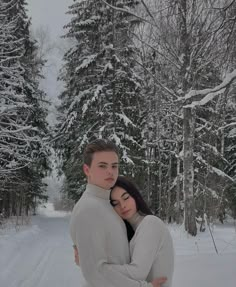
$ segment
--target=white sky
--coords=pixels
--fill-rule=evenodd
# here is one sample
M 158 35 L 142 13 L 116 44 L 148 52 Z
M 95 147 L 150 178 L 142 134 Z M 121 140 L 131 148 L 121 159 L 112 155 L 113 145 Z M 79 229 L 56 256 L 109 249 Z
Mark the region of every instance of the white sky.
M 57 79 L 59 71 L 62 65 L 63 49 L 63 41 L 60 37 L 66 33 L 66 31 L 62 29 L 64 25 L 70 22 L 71 16 L 66 14 L 68 11 L 68 7 L 75 1 L 71 0 L 25 0 L 28 4 L 27 8 L 28 10 L 28 15 L 31 19 L 32 23 L 32 27 L 33 33 L 37 30 L 41 28 L 45 31 L 47 31 L 48 37 L 48 45 L 53 44 L 55 48 L 46 54 L 47 63 L 44 68 L 43 73 L 45 78 L 41 82 L 41 87 L 46 93 L 48 97 L 52 104 L 49 108 L 50 114 L 49 112 L 48 120 L 51 125 L 55 124 L 56 115 L 57 111 L 55 105 L 59 104 L 58 100 L 58 96 L 62 89 L 62 83 L 58 82 Z
M 57 110 L 56 105 L 59 104 L 58 96 L 63 88 L 63 83 L 57 81 L 59 71 L 62 65 L 63 49 L 63 44 L 60 37 L 66 33 L 66 31 L 62 29 L 64 25 L 70 22 L 71 15 L 67 15 L 68 7 L 75 1 L 71 0 L 26 0 L 27 3 L 28 15 L 31 19 L 33 32 L 40 28 L 48 31 L 49 40 L 49 44 L 54 43 L 56 47 L 46 55 L 47 57 L 47 62 L 43 70 L 43 73 L 45 78 L 41 80 L 40 87 L 47 93 L 47 98 L 52 103 L 49 107 L 49 115 L 47 119 L 50 124 L 54 126 L 56 122 Z M 59 192 L 62 180 L 57 178 L 55 170 L 51 175 L 44 180 L 48 183 L 48 194 L 51 200 L 55 197 L 60 197 Z M 54 160 L 52 157 L 52 163 Z
M 49 29 L 51 37 L 55 38 L 61 36 L 63 33 L 63 25 L 69 22 L 69 16 L 65 14 L 68 10 L 68 6 L 72 4 L 74 0 L 27 0 L 28 4 L 28 10 L 29 10 L 28 14 L 32 19 L 32 23 L 33 29 L 42 26 L 47 26 Z

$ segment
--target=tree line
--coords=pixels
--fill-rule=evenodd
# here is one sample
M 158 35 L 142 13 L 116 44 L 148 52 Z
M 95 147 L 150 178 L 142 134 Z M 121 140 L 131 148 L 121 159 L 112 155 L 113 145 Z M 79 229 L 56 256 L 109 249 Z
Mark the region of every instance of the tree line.
M 235 184 L 236 150 L 235 50 L 236 1 L 201 1 L 183 0 L 169 1 L 119 0 L 86 0 L 74 2 L 69 8 L 71 20 L 66 27 L 65 39 L 73 39 L 71 47 L 64 55 L 64 63 L 59 78 L 64 81 L 65 87 L 60 96 L 61 100 L 59 122 L 55 132 L 55 146 L 61 159 L 61 169 L 65 175 L 63 190 L 64 196 L 76 200 L 83 191 L 85 182 L 82 172 L 82 152 L 86 144 L 96 138 L 109 138 L 119 146 L 121 153 L 121 173 L 133 178 L 138 184 L 155 214 L 168 221 L 185 222 L 185 229 L 194 236 L 197 232 L 196 221 L 201 222 L 201 230 L 205 228 L 205 219 L 224 219 L 226 213 L 236 218 L 236 188 Z
M 66 25 L 64 38 L 70 43 L 70 47 L 64 54 L 64 63 L 58 79 L 64 82 L 64 88 L 59 96 L 61 103 L 58 108 L 58 121 L 52 137 L 47 122 L 47 98 L 39 85 L 45 60 L 40 56 L 38 43 L 30 33 L 31 25 L 24 0 L 5 0 L 0 2 L 0 82 L 0 213 L 5 216 L 27 213 L 38 201 L 47 197 L 42 179 L 49 170 L 50 142 L 60 158 L 59 172 L 64 174 L 65 178 L 62 190 L 63 197 L 72 200 L 77 200 L 84 190 L 85 180 L 82 170 L 82 152 L 87 143 L 97 138 L 107 138 L 115 142 L 120 150 L 120 173 L 134 179 L 154 213 L 169 222 L 185 223 L 186 231 L 195 236 L 197 232 L 196 222 L 201 223 L 201 230 L 205 229 L 206 220 L 218 219 L 223 221 L 227 213 L 236 219 L 236 148 L 235 45 L 236 1 L 230 0 L 205 1 L 183 0 L 168 1 L 140 0 L 74 0 L 68 11 L 72 20 Z

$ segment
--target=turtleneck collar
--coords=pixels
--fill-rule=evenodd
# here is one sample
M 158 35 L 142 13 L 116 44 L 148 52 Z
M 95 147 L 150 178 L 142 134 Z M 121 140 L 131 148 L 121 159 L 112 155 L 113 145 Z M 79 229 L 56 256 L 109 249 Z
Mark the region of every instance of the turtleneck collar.
M 135 231 L 142 220 L 143 220 L 144 216 L 142 215 L 138 212 L 136 212 L 131 218 L 127 220 L 130 224 Z
M 88 183 L 86 187 L 86 188 L 85 192 L 93 195 L 100 198 L 107 200 L 109 200 L 110 196 L 110 190 L 107 190 L 95 185 L 91 184 Z

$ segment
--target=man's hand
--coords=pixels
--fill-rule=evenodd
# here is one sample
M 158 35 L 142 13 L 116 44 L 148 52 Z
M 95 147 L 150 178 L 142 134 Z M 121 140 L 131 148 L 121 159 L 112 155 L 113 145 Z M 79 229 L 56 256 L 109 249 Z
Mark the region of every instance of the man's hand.
M 151 283 L 152 283 L 153 287 L 161 287 L 161 285 L 167 281 L 167 278 L 165 277 L 162 277 L 154 279 Z
M 78 248 L 74 245 L 73 247 L 74 249 L 74 260 L 77 266 L 78 265 L 79 266 L 80 265 L 79 258 Z

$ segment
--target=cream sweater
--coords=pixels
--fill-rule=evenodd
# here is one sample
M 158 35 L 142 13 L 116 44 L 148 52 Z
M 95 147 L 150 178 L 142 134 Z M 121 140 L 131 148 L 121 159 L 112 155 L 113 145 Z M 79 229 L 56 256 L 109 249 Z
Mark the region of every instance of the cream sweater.
M 151 281 L 158 277 L 166 276 L 168 280 L 161 286 L 166 287 L 170 287 L 172 284 L 172 280 L 174 268 L 174 252 L 172 238 L 165 224 L 158 218 L 152 215 L 148 215 L 144 217 L 137 215 L 129 222 L 136 231 L 135 232 L 134 236 L 130 242 L 131 262 L 130 264 L 116 265 L 118 264 L 103 264 L 101 268 L 106 277 L 109 275 L 112 279 L 112 274 L 117 272 L 136 280 L 144 280 Z
M 73 243 L 79 248 L 80 266 L 85 279 L 90 287 L 152 287 L 152 284 L 145 281 L 134 280 L 119 272 L 113 272 L 112 274 L 104 272 L 102 266 L 107 263 L 120 264 L 126 264 L 130 262 L 129 248 L 127 238 L 125 226 L 123 222 L 110 205 L 109 198 L 110 191 L 101 188 L 90 184 L 88 184 L 84 193 L 73 209 L 70 222 L 70 232 Z

